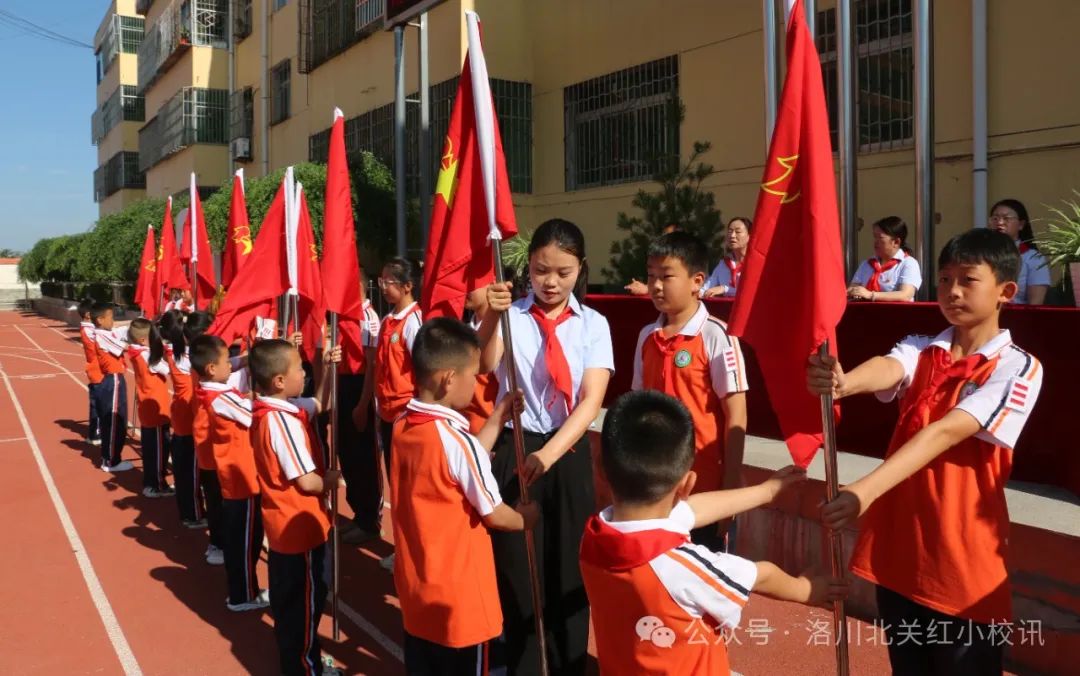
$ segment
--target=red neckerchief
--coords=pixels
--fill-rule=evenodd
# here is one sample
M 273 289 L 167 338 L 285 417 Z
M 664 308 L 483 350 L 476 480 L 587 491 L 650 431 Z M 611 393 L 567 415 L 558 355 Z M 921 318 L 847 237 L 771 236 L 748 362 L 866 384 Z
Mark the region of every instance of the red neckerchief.
M 684 343 L 690 340 L 694 336 L 689 336 L 679 333 L 669 338 L 664 337 L 662 328 L 652 332 L 651 337 L 655 346 L 661 352 L 663 368 L 662 370 L 663 392 L 668 395 L 675 396 L 674 384 L 675 362 L 675 357 Z
M 741 270 L 745 261 L 736 263 L 732 258 L 725 258 L 724 261 L 729 269 L 731 280 L 730 288 L 736 288 L 738 283 L 739 277 L 741 274 Z
M 272 412 L 279 411 L 291 415 L 298 418 L 307 430 L 309 422 L 307 412 L 302 408 L 297 407 L 296 411 L 287 410 L 281 407 L 265 403 L 260 398 L 255 398 L 252 403 L 252 417 L 254 421 L 261 418 Z
M 1018 245 L 1019 253 L 1022 255 L 1031 250 L 1032 250 L 1031 244 L 1027 242 L 1020 242 Z
M 878 292 L 882 291 L 880 284 L 880 279 L 881 274 L 898 266 L 902 261 L 902 259 L 893 258 L 883 264 L 874 256 L 868 260 L 873 272 L 867 283 L 865 288 L 869 291 Z
M 557 394 L 562 394 L 565 400 L 567 413 L 571 411 L 573 406 L 572 383 L 572 377 L 569 365 L 562 347 L 556 333 L 556 327 L 570 319 L 574 315 L 568 304 L 557 319 L 549 319 L 540 307 L 534 304 L 529 308 L 529 313 L 536 321 L 541 332 L 544 345 L 544 356 L 548 371 L 554 383 Z M 546 405 L 550 409 L 554 406 L 556 398 L 553 393 L 552 399 Z
M 949 350 L 936 346 L 930 346 L 920 357 L 912 385 L 913 397 L 909 403 L 907 396 L 902 403 L 897 431 L 904 430 L 908 440 L 930 422 L 930 415 L 936 403 L 944 396 L 951 396 L 956 401 L 967 383 L 972 382 L 977 386 L 985 383 L 997 362 L 996 358 L 991 361 L 983 354 L 976 354 L 954 361 Z
M 689 542 L 689 536 L 661 528 L 625 533 L 618 530 L 609 525 L 598 515 L 594 515 L 587 521 L 580 548 L 580 557 L 582 561 L 606 570 L 619 571 L 626 571 L 645 564 L 665 552 Z
M 197 390 L 197 396 L 209 412 L 211 408 L 214 400 L 224 393 L 232 393 L 242 399 L 246 397 L 234 388 L 230 387 L 223 390 L 214 390 L 201 386 Z

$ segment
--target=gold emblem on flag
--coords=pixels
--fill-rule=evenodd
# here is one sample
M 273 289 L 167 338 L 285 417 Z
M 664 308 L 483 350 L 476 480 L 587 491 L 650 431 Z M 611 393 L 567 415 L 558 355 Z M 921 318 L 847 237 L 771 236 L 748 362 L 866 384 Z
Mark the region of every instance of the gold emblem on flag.
M 789 196 L 788 189 L 790 183 L 790 179 L 795 169 L 798 155 L 793 155 L 786 157 L 777 157 L 777 163 L 785 170 L 782 174 L 763 183 L 762 190 L 769 194 L 781 197 L 781 204 L 785 204 L 795 201 L 800 195 L 799 190 Z
M 235 229 L 233 239 L 234 243 L 242 245 L 243 247 L 241 254 L 245 256 L 252 252 L 253 246 L 251 235 L 250 227 L 246 225 L 239 226 Z
M 318 262 L 318 251 L 315 243 L 309 244 L 311 256 L 311 261 Z
M 446 151 L 441 159 L 440 170 L 437 181 L 436 194 L 441 195 L 446 203 L 448 208 L 452 206 L 452 202 L 456 192 L 458 180 L 457 174 L 458 160 L 454 154 L 453 142 L 448 135 L 446 141 Z
M 159 245 L 157 248 L 156 260 L 159 261 L 163 260 L 164 256 L 164 249 L 163 245 Z

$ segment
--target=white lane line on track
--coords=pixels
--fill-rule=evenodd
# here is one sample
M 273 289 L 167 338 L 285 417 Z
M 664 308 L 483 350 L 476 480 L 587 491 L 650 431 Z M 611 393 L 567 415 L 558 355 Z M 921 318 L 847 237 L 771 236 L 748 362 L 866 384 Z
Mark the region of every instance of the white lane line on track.
M 71 372 L 64 368 L 56 359 L 52 357 L 20 327 L 16 326 L 20 334 L 35 347 L 40 351 L 57 367 L 66 373 L 77 385 L 84 390 L 88 390 L 88 386 L 84 383 Z
M 365 618 L 339 598 L 338 606 L 347 619 L 372 638 L 385 650 L 402 663 L 404 662 L 403 649 L 396 643 L 379 630 L 374 624 Z
M 120 626 L 90 559 L 61 496 L 6 371 L 0 365 L 0 376 L 11 399 L 13 407 L 25 433 L 42 478 L 68 540 L 93 601 L 125 674 L 129 676 L 141 676 L 141 669 Z
M 21 441 L 25 441 L 27 437 L 16 437 L 12 438 L 8 438 L 0 439 L 0 443 L 4 443 Z
M 86 356 L 82 353 L 64 351 L 52 350 L 39 350 L 51 354 L 56 354 L 83 357 Z M 5 346 L 3 349 L 13 350 L 38 351 L 40 348 L 28 347 L 21 347 Z

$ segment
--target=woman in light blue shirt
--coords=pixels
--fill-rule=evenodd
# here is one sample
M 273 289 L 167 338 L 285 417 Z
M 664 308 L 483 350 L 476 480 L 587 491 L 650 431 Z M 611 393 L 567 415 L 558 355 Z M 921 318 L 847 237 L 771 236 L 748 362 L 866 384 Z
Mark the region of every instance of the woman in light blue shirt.
M 509 284 L 494 284 L 488 290 L 488 310 L 479 331 L 483 347 L 482 370 L 497 372 L 500 400 L 509 390 L 498 321 L 503 312 L 508 316 L 513 336 L 513 366 L 525 404 L 520 416 L 527 456 L 521 472 L 530 487 L 530 495 L 540 503 L 542 517 L 532 532 L 543 597 L 549 663 L 559 674 L 583 674 L 587 655 L 589 611 L 577 557 L 587 518 L 596 510 L 591 456 L 586 432 L 598 414 L 614 367 L 610 329 L 604 316 L 582 304 L 588 275 L 583 236 L 578 226 L 559 218 L 544 222 L 534 233 L 529 248 L 529 274 L 533 293 L 512 303 Z M 534 670 L 539 660 L 527 559 L 523 533 L 491 533 L 503 612 L 507 660 L 510 673 Z M 508 428 L 495 447 L 492 468 L 504 500 L 511 505 L 520 497 L 513 437 Z

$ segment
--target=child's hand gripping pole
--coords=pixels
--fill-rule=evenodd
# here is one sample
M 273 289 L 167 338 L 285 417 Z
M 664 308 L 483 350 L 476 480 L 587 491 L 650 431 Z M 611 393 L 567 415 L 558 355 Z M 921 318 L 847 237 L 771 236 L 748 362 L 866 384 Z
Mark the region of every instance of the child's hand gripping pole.
M 820 394 L 827 500 L 831 502 L 839 494 L 836 439 L 835 434 L 834 399 L 832 391 Z M 843 599 L 833 601 L 833 632 L 835 643 L 838 676 L 849 676 L 849 667 L 847 639 L 846 613 Z M 829 529 L 829 535 L 831 554 L 831 571 L 833 579 L 843 579 L 844 573 L 842 535 L 840 531 Z M 827 340 L 819 348 L 818 355 L 823 359 L 829 357 L 829 344 Z

